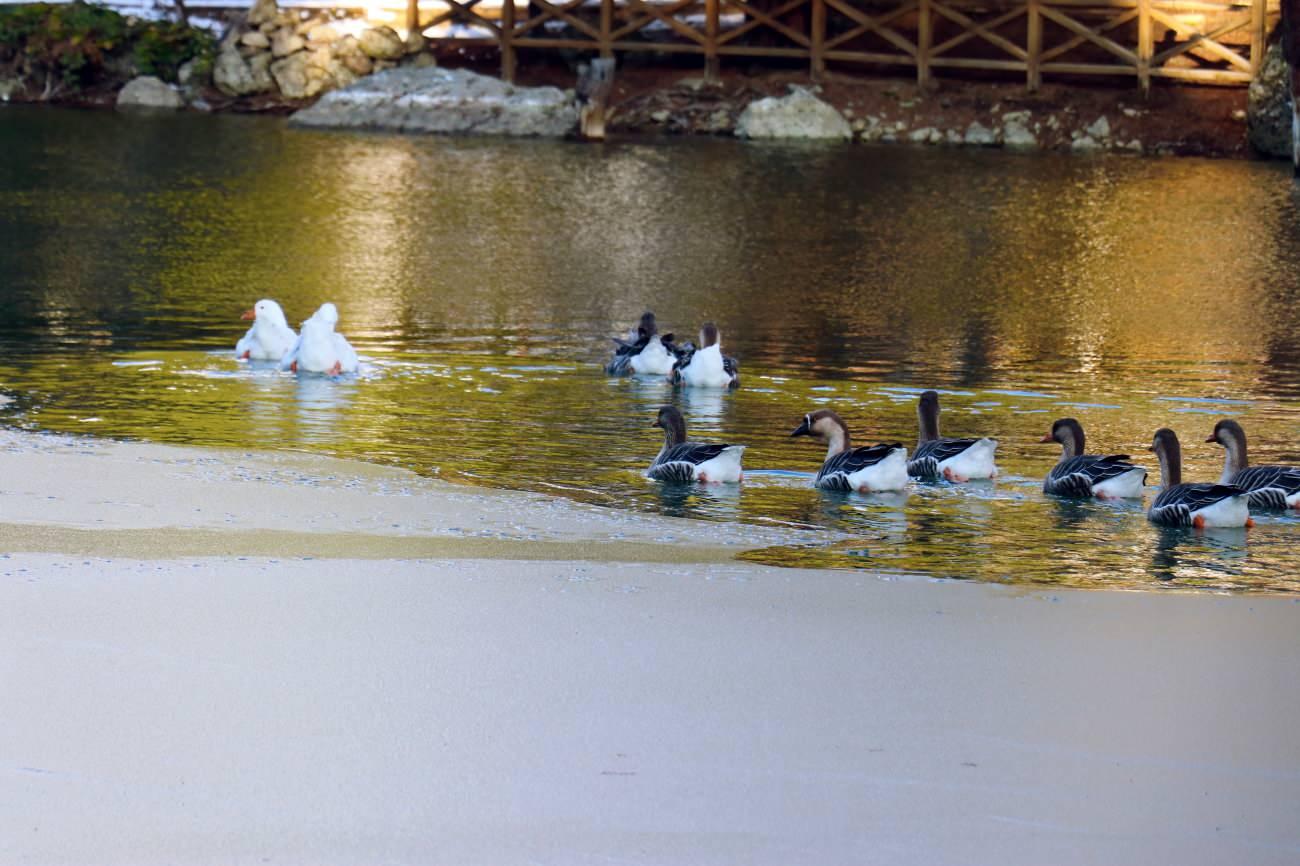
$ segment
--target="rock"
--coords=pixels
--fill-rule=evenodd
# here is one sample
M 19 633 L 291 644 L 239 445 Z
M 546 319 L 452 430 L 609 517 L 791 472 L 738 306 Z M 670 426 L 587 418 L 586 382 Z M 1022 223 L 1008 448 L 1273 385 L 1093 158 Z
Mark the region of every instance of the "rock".
M 733 132 L 734 126 L 730 113 L 724 109 L 717 109 L 709 115 L 700 128 L 706 132 L 715 134 Z
M 260 59 L 265 58 L 265 62 L 260 65 L 264 74 L 266 65 L 270 60 L 270 55 L 263 53 L 250 61 L 246 60 L 233 48 L 226 48 L 219 52 L 213 68 L 213 82 L 219 90 L 229 96 L 244 96 L 270 89 L 272 83 L 268 76 L 259 76 L 255 70 Z
M 660 109 L 652 112 L 650 116 L 652 121 L 662 124 L 667 123 L 671 116 L 669 111 Z
M 912 131 L 908 136 L 908 140 L 917 143 L 930 143 L 932 133 L 938 132 L 933 128 L 929 127 L 925 127 Z
M 1238 121 L 1247 121 L 1247 112 L 1243 109 L 1236 109 L 1231 114 L 1232 119 Z
M 1071 142 L 1071 151 L 1075 153 L 1093 153 L 1101 149 L 1102 145 L 1089 135 L 1082 135 Z
M 194 61 L 190 60 L 183 63 L 177 68 L 177 80 L 179 85 L 186 88 L 194 82 Z
M 321 22 L 313 25 L 306 33 L 306 38 L 309 43 L 317 44 L 332 43 L 339 39 L 340 35 L 337 29 L 327 22 Z
M 1104 141 L 1110 138 L 1111 132 L 1108 119 L 1104 116 L 1099 116 L 1092 124 L 1087 127 L 1085 131 L 1088 136 L 1098 141 Z
M 865 120 L 861 118 L 856 118 L 851 123 L 851 130 L 856 133 L 862 132 L 865 129 L 867 125 Z
M 261 49 L 269 48 L 271 43 L 266 34 L 255 30 L 243 34 L 240 39 L 240 43 L 245 46 Z
M 349 84 L 357 78 L 340 62 L 334 59 L 328 47 L 323 46 L 313 51 L 296 53 L 271 64 L 270 71 L 282 95 L 291 99 L 308 99 L 342 84 Z
M 410 62 L 415 68 L 428 68 L 437 66 L 437 59 L 435 55 L 431 53 L 423 51 L 415 56 Z
M 1002 142 L 1005 147 L 1015 149 L 1032 149 L 1038 146 L 1037 138 L 1034 133 L 1027 128 L 1023 122 L 1016 120 L 1006 122 L 1004 116 L 1004 124 L 1002 130 Z M 1027 116 L 1027 112 L 1023 113 Z
M 0 102 L 8 102 L 13 98 L 14 94 L 21 92 L 22 88 L 22 81 L 18 78 L 0 78 Z
M 313 106 L 295 113 L 290 121 L 298 126 L 367 128 L 397 131 L 453 134 L 563 137 L 576 129 L 579 111 L 572 100 L 556 87 L 518 87 L 463 69 L 405 67 L 376 73 L 345 88 L 329 92 Z
M 1286 158 L 1292 158 L 1291 143 L 1292 109 L 1289 88 L 1289 70 L 1279 44 L 1275 43 L 1269 47 L 1259 72 L 1249 86 L 1247 116 L 1249 143 L 1254 150 L 1265 155 Z
M 155 76 L 140 76 L 128 82 L 118 94 L 116 105 L 117 109 L 175 110 L 184 107 L 184 100 L 179 92 Z
M 361 50 L 359 41 L 354 37 L 349 35 L 344 37 L 333 44 L 331 50 L 335 58 L 339 60 L 349 71 L 358 76 L 364 76 L 370 74 L 373 70 L 373 61 Z
M 246 18 L 247 23 L 255 27 L 263 23 L 274 20 L 278 12 L 275 0 L 256 0 L 248 12 Z
M 957 130 L 949 130 L 944 133 L 943 144 L 950 146 L 955 146 L 963 144 L 963 134 Z
M 974 120 L 967 128 L 962 139 L 966 145 L 977 146 L 992 146 L 997 144 L 997 133 Z
M 1002 120 L 1004 124 L 1011 123 L 1017 123 L 1023 125 L 1027 125 L 1032 113 L 1027 110 L 1017 110 L 1019 111 L 1008 112 L 1002 115 Z
M 770 97 L 751 102 L 739 116 L 736 126 L 736 136 L 754 139 L 823 139 L 846 140 L 852 138 L 852 130 L 847 120 L 834 108 L 806 90 L 796 88 L 786 97 Z
M 277 58 L 283 58 L 302 50 L 306 47 L 306 41 L 287 27 L 276 30 L 270 44 L 272 55 Z
M 375 60 L 393 60 L 400 59 L 405 53 L 406 47 L 401 39 L 394 30 L 385 26 L 381 26 L 364 30 L 359 37 L 360 47 L 365 54 Z
M 1137 154 L 1142 154 L 1144 151 L 1144 147 L 1141 141 L 1137 139 L 1134 139 L 1121 146 L 1125 149 Z

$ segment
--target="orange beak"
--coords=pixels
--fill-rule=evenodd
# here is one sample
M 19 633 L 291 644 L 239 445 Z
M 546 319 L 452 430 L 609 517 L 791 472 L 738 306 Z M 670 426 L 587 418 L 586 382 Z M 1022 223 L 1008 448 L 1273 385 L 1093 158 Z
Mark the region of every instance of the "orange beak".
M 1042 443 L 1050 443 L 1055 441 L 1050 434 L 1042 437 L 1039 441 Z
M 241 314 L 241 320 L 251 320 L 255 319 L 256 314 L 254 309 L 249 309 Z

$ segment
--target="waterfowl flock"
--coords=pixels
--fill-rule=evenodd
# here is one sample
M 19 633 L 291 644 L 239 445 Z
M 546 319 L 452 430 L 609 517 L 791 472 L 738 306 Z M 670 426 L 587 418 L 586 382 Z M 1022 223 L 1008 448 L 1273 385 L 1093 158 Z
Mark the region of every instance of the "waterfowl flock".
M 327 302 L 302 324 L 299 334 L 292 330 L 280 305 L 273 300 L 262 299 L 241 317 L 254 322 L 243 337 L 236 343 L 235 354 L 238 359 L 249 361 L 276 361 L 281 369 L 295 372 L 336 376 L 357 371 L 359 367 L 358 355 L 345 337 L 334 330 L 340 317 L 336 305 Z
M 909 481 L 961 483 L 997 477 L 996 438 L 947 438 L 939 432 L 939 394 L 931 389 L 919 395 L 917 444 L 909 459 L 906 447 L 897 442 L 853 447 L 848 427 L 836 412 L 824 408 L 805 415 L 791 437 L 807 436 L 827 446 L 827 453 L 812 485 L 825 490 L 866 493 L 906 490 Z M 1181 480 L 1181 447 L 1172 429 L 1156 430 L 1150 447 L 1160 466 L 1161 489 L 1146 514 L 1153 524 L 1178 527 L 1250 527 L 1250 511 L 1300 509 L 1300 468 L 1280 465 L 1248 466 L 1245 433 L 1236 421 L 1220 420 L 1206 443 L 1217 443 L 1225 449 L 1224 471 L 1218 483 L 1188 483 Z M 718 329 L 710 322 L 701 327 L 698 344 L 675 344 L 672 334 L 659 334 L 654 314 L 647 311 L 626 340 L 617 338 L 614 357 L 605 368 L 610 375 L 656 375 L 682 387 L 733 388 L 739 384 L 737 361 L 722 354 Z M 1061 444 L 1061 456 L 1044 479 L 1044 493 L 1066 498 L 1141 499 L 1149 472 L 1122 454 L 1087 455 L 1083 428 L 1075 418 L 1060 418 L 1040 441 Z M 665 431 L 665 444 L 646 472 L 648 478 L 671 483 L 740 483 L 745 445 L 687 442 L 685 421 L 676 407 L 660 407 L 653 425 Z

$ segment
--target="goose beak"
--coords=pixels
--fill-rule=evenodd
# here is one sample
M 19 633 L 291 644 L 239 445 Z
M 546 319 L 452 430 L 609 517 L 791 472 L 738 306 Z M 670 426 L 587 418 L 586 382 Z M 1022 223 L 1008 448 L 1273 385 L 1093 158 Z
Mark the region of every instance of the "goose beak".
M 659 420 L 657 419 L 651 423 L 650 427 L 652 428 L 661 426 Z
M 1207 443 L 1216 443 L 1217 439 L 1214 435 L 1210 435 L 1205 441 Z
M 1039 441 L 1041 443 L 1050 443 L 1056 440 L 1049 434 L 1042 437 Z
M 801 425 L 789 435 L 793 437 L 804 435 L 810 435 L 810 431 L 806 419 Z
M 1148 448 L 1145 449 L 1150 452 L 1154 452 L 1155 451 L 1155 447 L 1154 445 L 1146 447 Z
M 243 312 L 240 318 L 243 320 L 251 320 L 255 319 L 256 314 L 254 309 L 250 309 Z

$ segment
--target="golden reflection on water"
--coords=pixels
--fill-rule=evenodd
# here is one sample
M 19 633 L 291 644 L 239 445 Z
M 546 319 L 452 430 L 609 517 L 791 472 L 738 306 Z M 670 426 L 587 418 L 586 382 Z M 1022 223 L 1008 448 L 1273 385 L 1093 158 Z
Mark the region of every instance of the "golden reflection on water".
M 6 109 L 0 126 L 0 274 L 0 392 L 16 398 L 0 416 L 21 427 L 195 444 L 302 449 L 399 464 L 455 480 L 552 492 L 620 508 L 790 527 L 792 545 L 750 554 L 763 561 L 869 567 L 890 572 L 1045 584 L 1300 589 L 1293 518 L 1267 518 L 1248 536 L 1192 536 L 1149 528 L 1138 505 L 1057 503 L 1041 496 L 1038 482 L 1057 454 L 1037 442 L 1057 416 L 1080 417 L 1094 449 L 1142 456 L 1155 427 L 1172 426 L 1184 440 L 1189 478 L 1217 478 L 1222 452 L 1202 442 L 1219 415 L 1241 417 L 1257 461 L 1298 462 L 1300 226 L 1284 169 L 1268 164 L 1195 160 L 1079 159 L 912 149 L 772 147 L 680 140 L 605 144 L 463 141 L 289 131 L 279 120 L 188 117 L 130 121 L 93 114 Z M 943 387 L 946 433 L 998 436 L 1004 477 L 997 485 L 923 487 L 904 498 L 829 497 L 807 487 L 822 454 L 787 436 L 804 411 L 832 405 L 848 419 L 858 441 L 915 440 L 915 388 Z M 367 363 L 355 381 L 304 380 L 234 362 L 228 351 L 244 328 L 237 314 L 262 295 L 278 298 L 295 324 L 330 299 Z M 598 369 L 611 344 L 648 307 L 668 329 L 689 337 L 706 318 L 720 323 L 725 349 L 741 357 L 744 386 L 736 393 L 676 392 L 661 381 L 607 380 Z M 639 477 L 660 443 L 648 420 L 665 401 L 681 406 L 696 437 L 745 443 L 748 481 L 742 488 L 667 490 Z

